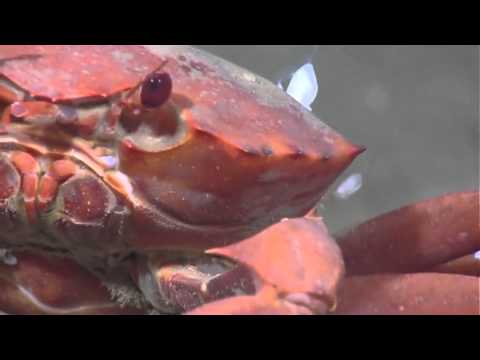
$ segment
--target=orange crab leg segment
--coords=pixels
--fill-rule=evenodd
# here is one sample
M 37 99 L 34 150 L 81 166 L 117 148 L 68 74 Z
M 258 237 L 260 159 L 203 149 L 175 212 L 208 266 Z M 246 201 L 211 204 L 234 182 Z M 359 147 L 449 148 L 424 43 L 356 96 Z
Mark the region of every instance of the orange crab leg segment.
M 415 274 L 373 275 L 365 276 L 356 276 L 345 279 L 340 288 L 338 298 L 339 299 L 336 314 L 365 315 L 379 314 L 384 315 L 447 315 L 480 315 L 480 281 L 478 277 L 447 274 L 417 273 Z
M 67 180 L 75 174 L 77 170 L 77 165 L 73 162 L 69 160 L 59 160 L 52 163 L 50 167 L 48 172 L 41 178 L 39 186 L 38 199 L 38 205 L 40 209 L 44 209 L 54 198 L 58 189 L 59 185 Z
M 480 250 L 480 235 L 479 214 L 480 198 L 479 192 L 464 192 L 450 194 L 411 205 L 373 219 L 337 237 L 345 259 L 348 274 L 353 275 L 393 272 L 408 272 L 427 271 L 435 266 L 473 253 Z
M 27 216 L 30 223 L 35 223 L 37 214 L 36 209 L 35 200 L 38 187 L 38 180 L 39 166 L 35 158 L 26 152 L 16 151 L 11 154 L 10 159 L 21 175 L 22 177 L 22 188 Z

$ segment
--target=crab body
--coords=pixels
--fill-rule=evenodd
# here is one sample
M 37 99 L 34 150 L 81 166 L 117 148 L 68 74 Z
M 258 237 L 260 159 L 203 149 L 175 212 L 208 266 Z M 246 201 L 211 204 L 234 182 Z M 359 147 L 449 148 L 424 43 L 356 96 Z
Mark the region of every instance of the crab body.
M 186 46 L 0 46 L 0 314 L 132 314 L 165 313 L 214 314 L 433 313 L 479 313 L 479 267 L 480 233 L 478 225 L 479 192 L 456 193 L 414 204 L 379 217 L 333 238 L 314 208 L 329 186 L 365 148 L 356 146 L 314 116 L 276 86 L 261 77 L 214 56 Z
M 152 299 L 159 290 L 145 279 L 166 263 L 179 262 L 174 272 L 199 279 L 199 273 L 185 275 L 181 270 L 199 261 L 210 270 L 216 267 L 223 273 L 232 268 L 237 260 L 226 255 L 205 255 L 212 249 L 227 247 L 257 234 L 284 218 L 296 218 L 307 214 L 316 204 L 329 186 L 363 149 L 354 145 L 319 120 L 270 82 L 239 67 L 190 47 L 174 46 L 44 46 L 0 46 L 0 204 L 0 248 L 50 256 L 55 255 L 71 259 L 97 276 L 123 278 L 121 269 L 132 276 L 147 298 L 157 307 L 178 309 L 179 305 L 162 293 L 162 299 Z M 167 80 L 171 83 L 161 94 L 154 92 Z M 252 292 L 255 286 L 246 284 L 241 292 Z

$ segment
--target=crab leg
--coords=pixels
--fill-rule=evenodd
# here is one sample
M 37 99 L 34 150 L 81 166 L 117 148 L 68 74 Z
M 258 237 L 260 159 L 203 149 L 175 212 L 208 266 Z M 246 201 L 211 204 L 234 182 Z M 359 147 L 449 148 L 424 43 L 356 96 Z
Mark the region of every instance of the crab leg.
M 408 206 L 381 216 L 337 237 L 345 258 L 348 276 L 343 283 L 339 292 L 338 314 L 480 314 L 480 283 L 478 261 L 473 253 L 480 249 L 479 202 L 479 192 L 449 194 Z
M 338 305 L 335 314 L 344 314 L 365 315 L 369 314 L 394 315 L 480 315 L 480 281 L 478 277 L 447 274 L 417 273 L 415 274 L 403 274 L 356 276 L 345 279 L 339 290 Z
M 136 273 L 137 281 L 145 294 L 151 294 L 154 303 L 176 303 L 173 307 L 188 314 L 317 314 L 326 313 L 335 306 L 337 286 L 344 273 L 343 261 L 338 247 L 328 234 L 325 226 L 320 218 L 306 218 L 304 219 L 284 220 L 259 234 L 239 243 L 222 248 L 208 250 L 205 259 L 217 259 L 217 264 L 221 262 L 233 264 L 213 275 L 202 277 L 200 267 L 196 266 L 197 275 L 182 268 L 166 264 L 161 254 L 149 258 L 148 269 Z M 182 302 L 178 300 L 187 298 L 183 294 L 197 294 L 189 297 L 198 301 Z
M 0 262 L 0 311 L 11 314 L 52 315 L 113 314 L 140 314 L 140 310 L 129 307 L 123 307 L 112 301 L 107 288 L 102 285 L 101 281 L 71 260 L 65 258 L 43 255 L 36 253 L 23 252 L 10 255 L 10 261 Z
M 411 205 L 378 217 L 353 229 L 348 232 L 337 237 L 344 256 L 348 275 L 362 275 L 378 273 L 403 273 L 423 271 L 427 271 L 439 265 L 473 253 L 480 250 L 479 199 L 479 192 L 465 192 L 449 194 Z

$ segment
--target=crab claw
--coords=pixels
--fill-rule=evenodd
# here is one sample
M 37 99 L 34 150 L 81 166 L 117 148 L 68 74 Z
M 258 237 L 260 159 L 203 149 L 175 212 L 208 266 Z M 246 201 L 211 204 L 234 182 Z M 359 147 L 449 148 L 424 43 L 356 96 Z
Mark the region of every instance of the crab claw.
M 414 204 L 375 218 L 337 237 L 344 256 L 348 275 L 361 275 L 383 273 L 400 273 L 424 271 L 428 271 L 439 265 L 473 253 L 480 250 L 480 227 L 478 222 L 480 198 L 478 192 L 464 192 L 449 194 Z
M 70 315 L 101 314 L 105 315 L 120 314 L 141 314 L 140 310 L 129 307 L 123 307 L 112 301 L 109 292 L 96 277 L 69 259 L 26 252 L 11 254 L 0 263 L 0 313 L 31 315 Z
M 209 250 L 199 258 L 202 265 L 197 265 L 192 261 L 184 262 L 190 266 L 179 266 L 178 261 L 173 264 L 166 261 L 164 255 L 152 255 L 148 260 L 148 266 L 136 273 L 137 283 L 154 305 L 162 304 L 180 312 L 200 314 L 323 314 L 335 307 L 337 287 L 344 274 L 343 262 L 339 248 L 329 235 L 325 226 L 320 218 L 306 218 L 302 219 L 285 220 L 246 240 L 226 247 Z
M 274 287 L 266 286 L 254 296 L 241 296 L 229 298 L 206 304 L 187 313 L 185 315 L 266 315 L 313 315 L 310 309 L 290 303 L 279 299 L 278 294 Z
M 243 242 L 226 247 L 207 251 L 211 254 L 221 255 L 246 265 L 256 274 L 258 283 L 257 287 L 272 287 L 277 292 L 277 300 L 288 304 L 307 309 L 314 313 L 323 313 L 335 307 L 337 287 L 344 274 L 344 266 L 341 253 L 335 242 L 330 236 L 326 227 L 321 218 L 311 218 L 284 220 L 261 233 Z

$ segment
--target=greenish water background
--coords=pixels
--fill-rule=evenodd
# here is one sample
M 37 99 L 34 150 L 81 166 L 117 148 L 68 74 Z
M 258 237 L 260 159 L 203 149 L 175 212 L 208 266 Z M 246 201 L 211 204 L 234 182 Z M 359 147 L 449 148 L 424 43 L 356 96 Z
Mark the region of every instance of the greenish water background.
M 374 216 L 418 200 L 450 192 L 477 189 L 479 184 L 479 48 L 475 46 L 446 45 L 426 46 L 421 45 L 407 46 L 366 45 L 344 46 L 256 45 L 199 45 L 197 46 L 236 63 L 274 81 L 285 78 L 310 59 L 315 66 L 320 86 L 319 96 L 313 107 L 314 114 L 356 143 L 367 146 L 368 150 L 340 179 L 333 189 L 349 175 L 359 172 L 364 175 L 364 184 L 361 190 L 347 200 L 341 200 L 329 194 L 323 199 L 321 211 L 332 231 L 336 231 Z

